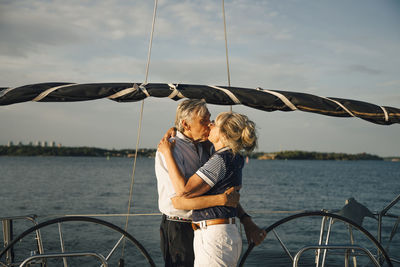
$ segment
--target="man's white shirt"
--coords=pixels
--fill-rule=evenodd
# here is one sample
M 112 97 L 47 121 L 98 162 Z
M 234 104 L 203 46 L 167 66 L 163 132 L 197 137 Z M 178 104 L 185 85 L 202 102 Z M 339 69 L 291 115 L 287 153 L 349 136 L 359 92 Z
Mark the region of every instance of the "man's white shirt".
M 180 171 L 186 179 L 190 178 L 209 158 L 209 152 L 201 145 L 194 144 L 191 139 L 188 138 L 178 131 L 175 138 L 175 145 L 173 151 L 173 155 Z M 170 216 L 175 216 L 186 219 L 191 219 L 192 212 L 187 210 L 179 210 L 174 208 L 172 204 L 171 198 L 177 195 L 176 194 L 169 176 L 167 167 L 164 156 L 157 150 L 155 160 L 155 169 L 157 180 L 157 186 L 159 198 L 158 202 L 160 211 L 164 214 Z

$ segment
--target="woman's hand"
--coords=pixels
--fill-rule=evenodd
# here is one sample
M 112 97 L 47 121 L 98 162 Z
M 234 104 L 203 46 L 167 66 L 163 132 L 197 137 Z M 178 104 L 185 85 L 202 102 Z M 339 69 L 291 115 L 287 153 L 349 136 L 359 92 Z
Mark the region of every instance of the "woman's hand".
M 238 204 L 240 199 L 240 194 L 235 187 L 230 187 L 232 188 L 228 188 L 224 193 L 225 197 L 225 205 L 223 206 L 236 207 L 237 207 Z
M 170 138 L 176 136 L 176 131 L 177 131 L 175 127 L 170 127 L 172 128 L 168 129 L 166 133 L 165 133 L 158 146 L 158 150 L 165 156 L 166 153 L 172 151 L 173 147 L 175 143 L 175 140 L 172 141 L 172 143 L 170 142 L 169 141 Z
M 240 222 L 243 224 L 245 231 L 246 236 L 248 243 L 249 244 L 253 242 L 256 246 L 262 243 L 264 239 L 265 239 L 267 235 L 266 231 L 260 228 L 252 221 L 251 217 L 246 217 Z
M 174 137 L 176 136 L 177 128 L 173 127 L 171 127 L 171 128 L 167 130 L 167 131 L 163 137 L 164 138 L 171 139 L 169 138 Z
M 163 137 L 158 145 L 158 151 L 162 153 L 165 156 L 172 151 L 175 144 L 175 140 L 169 141 L 169 138 L 165 137 L 164 138 Z

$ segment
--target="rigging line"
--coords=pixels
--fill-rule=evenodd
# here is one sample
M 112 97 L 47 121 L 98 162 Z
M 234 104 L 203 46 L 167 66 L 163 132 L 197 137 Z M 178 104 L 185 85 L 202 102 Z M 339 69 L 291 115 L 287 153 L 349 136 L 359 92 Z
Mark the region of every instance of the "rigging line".
M 143 83 L 147 84 L 149 68 L 150 64 L 151 51 L 152 47 L 152 43 L 154 31 L 156 15 L 157 8 L 158 2 L 158 0 L 155 0 L 153 13 L 152 28 L 151 32 L 149 45 L 148 52 L 147 62 L 146 69 L 145 82 Z
M 230 75 L 229 61 L 228 50 L 227 34 L 226 23 L 225 11 L 224 0 L 222 0 L 222 10 L 223 16 L 224 28 L 225 46 L 226 56 L 227 72 L 228 84 L 229 88 L 231 86 Z M 230 112 L 232 112 L 232 105 L 230 105 Z
M 136 163 L 137 161 L 138 149 L 142 124 L 144 105 L 144 100 L 143 98 L 141 105 L 139 123 L 137 135 L 137 139 L 135 153 L 132 173 L 131 180 L 130 190 L 128 203 L 128 207 L 127 214 L 130 214 L 130 211 L 133 193 L 133 188 L 135 177 Z M 149 46 L 147 59 L 145 79 L 145 82 L 138 87 L 145 89 L 141 91 L 146 91 L 146 89 L 143 85 L 147 84 L 149 68 L 150 64 L 151 52 L 155 21 L 158 1 L 158 0 L 154 0 L 154 6 L 152 24 L 152 28 L 150 36 Z M 123 229 L 127 232 L 128 225 L 129 221 L 129 216 L 126 216 L 125 229 Z M 121 258 L 123 258 L 124 254 L 126 240 L 124 239 Z
M 138 130 L 137 135 L 137 139 L 135 153 L 133 167 L 131 179 L 130 190 L 128 204 L 127 214 L 131 214 L 130 213 L 130 211 L 133 193 L 133 187 L 135 179 L 135 174 L 136 166 L 138 151 L 138 147 L 140 139 L 141 128 L 142 124 L 143 112 L 144 100 L 142 100 L 140 115 Z M 127 232 L 128 225 L 129 221 L 129 216 L 127 215 L 126 218 L 124 231 Z M 124 255 L 125 243 L 125 238 L 124 240 L 122 250 L 122 259 Z

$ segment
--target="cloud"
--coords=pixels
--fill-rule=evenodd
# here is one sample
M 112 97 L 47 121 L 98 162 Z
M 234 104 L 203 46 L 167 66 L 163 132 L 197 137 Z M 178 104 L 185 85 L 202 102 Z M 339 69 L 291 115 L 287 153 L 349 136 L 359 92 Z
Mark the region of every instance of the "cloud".
M 134 36 L 147 36 L 148 30 L 148 16 L 151 11 L 148 6 L 143 3 L 136 3 L 135 8 L 130 7 L 128 13 L 125 5 L 107 1 L 96 1 L 96 4 L 73 0 L 68 2 L 62 1 L 11 1 L 0 4 L 1 15 L 0 18 L 0 28 L 2 39 L 0 46 L 0 54 L 19 56 L 27 56 L 31 51 L 35 52 L 46 49 L 50 46 L 68 46 L 91 42 L 97 39 L 104 41 L 116 40 Z
M 64 23 L 57 23 L 57 20 L 55 16 L 42 13 L 41 11 L 37 12 L 31 12 L 25 8 L 14 10 L 9 7 L 4 8 L 2 5 L 2 14 L 0 17 L 0 28 L 3 41 L 0 44 L 0 53 L 2 54 L 18 56 L 26 56 L 31 51 L 37 51 L 46 46 L 66 45 L 77 42 L 82 38 L 78 31 L 72 30 L 69 26 Z
M 378 75 L 382 73 L 380 70 L 374 69 L 367 66 L 356 64 L 349 66 L 349 70 L 355 72 L 371 75 Z
M 224 38 L 224 28 L 221 3 L 213 1 L 172 1 L 166 2 L 162 1 L 157 12 L 156 26 L 157 38 L 169 39 L 174 38 L 178 43 L 183 39 L 191 45 L 196 46 L 208 44 L 209 45 L 216 42 L 223 42 Z M 269 7 L 269 3 L 265 1 L 254 1 L 250 6 L 247 1 L 235 0 L 236 1 L 225 2 L 225 11 L 227 27 L 228 43 L 244 43 L 253 42 L 255 37 L 259 40 L 266 37 L 276 40 L 290 40 L 292 37 L 291 29 L 276 25 L 275 20 L 280 18 L 280 13 Z
M 395 87 L 399 88 L 400 86 L 400 80 L 388 80 L 390 81 L 386 81 L 379 84 L 379 86 L 388 87 Z
M 275 41 L 290 40 L 293 38 L 293 29 L 281 23 L 279 24 L 284 18 L 275 6 L 270 5 L 269 1 L 253 1 L 250 5 L 248 1 L 237 0 L 225 5 L 228 34 L 228 39 L 233 43 L 248 43 L 267 39 L 268 40 L 277 40 Z
M 185 1 L 173 2 L 172 1 L 160 6 L 157 12 L 156 28 L 157 34 L 157 38 L 168 39 L 174 39 L 178 42 L 184 40 L 192 45 L 203 44 L 220 39 L 223 39 L 223 29 L 222 18 L 220 14 L 221 7 L 216 2 L 206 1 Z
M 144 79 L 145 65 L 145 59 L 137 59 L 133 57 L 115 56 L 116 55 L 107 56 L 107 55 L 95 57 L 78 63 L 75 59 L 64 58 L 54 54 L 37 53 L 39 54 L 32 54 L 27 57 L 14 57 L 0 56 L 0 61 L 6 64 L 6 66 L 0 66 L 0 86 L 10 87 L 17 86 L 24 84 L 54 81 L 76 82 L 80 83 L 91 82 L 108 82 L 113 81 L 120 82 L 124 81 L 128 82 L 132 81 L 139 82 Z

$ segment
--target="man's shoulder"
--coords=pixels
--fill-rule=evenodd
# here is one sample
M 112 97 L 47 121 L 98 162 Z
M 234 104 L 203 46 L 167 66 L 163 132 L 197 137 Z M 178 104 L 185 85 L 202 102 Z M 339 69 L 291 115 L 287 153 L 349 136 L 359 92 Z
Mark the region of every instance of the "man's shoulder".
M 165 165 L 164 161 L 165 161 L 163 154 L 159 151 L 157 149 L 155 156 L 155 165 L 156 171 L 158 167 L 161 166 Z
M 170 141 L 173 141 L 174 139 L 175 143 L 174 152 L 178 152 L 181 153 L 186 150 L 189 149 L 191 149 L 192 145 L 192 143 L 185 139 L 175 136 L 170 139 Z

